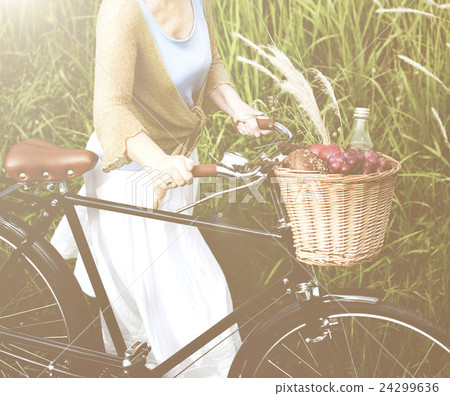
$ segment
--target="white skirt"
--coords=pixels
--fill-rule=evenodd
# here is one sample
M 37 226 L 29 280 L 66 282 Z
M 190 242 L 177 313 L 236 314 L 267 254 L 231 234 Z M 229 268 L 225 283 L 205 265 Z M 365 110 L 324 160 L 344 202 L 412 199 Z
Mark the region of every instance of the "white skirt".
M 137 341 L 146 341 L 151 347 L 151 352 L 147 360 L 147 366 L 151 368 L 163 361 L 194 339 L 232 311 L 232 302 L 224 274 L 198 229 L 193 227 L 82 207 L 76 207 L 98 269 L 127 346 Z M 145 171 L 114 170 L 108 173 L 101 172 L 101 160 L 94 169 L 84 175 L 85 184 L 78 194 L 106 200 L 151 208 L 153 204 L 153 188 Z M 241 342 L 235 326 L 212 341 L 193 356 L 174 368 L 167 376 L 172 377 L 183 371 L 179 376 L 194 377 L 225 377 Z M 75 274 L 84 292 L 93 296 L 93 291 L 65 216 L 55 232 L 51 242 L 66 259 L 77 257 Z M 198 182 L 190 186 L 169 190 L 159 209 L 173 212 L 197 198 Z M 102 328 L 106 351 L 110 353 L 116 353 L 110 336 L 102 318 Z M 194 364 L 195 359 L 221 341 L 222 342 Z M 190 158 L 197 160 L 196 150 Z

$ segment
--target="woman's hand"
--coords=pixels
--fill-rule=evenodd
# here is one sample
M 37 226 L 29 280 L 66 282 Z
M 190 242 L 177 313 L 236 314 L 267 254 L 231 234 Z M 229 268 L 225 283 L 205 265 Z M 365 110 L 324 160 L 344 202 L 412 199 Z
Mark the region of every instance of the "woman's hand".
M 257 123 L 256 118 L 268 118 L 266 117 L 262 117 L 262 113 L 242 101 L 240 97 L 231 85 L 225 84 L 221 84 L 209 93 L 210 100 L 218 106 L 222 110 L 233 117 L 238 132 L 245 136 L 259 137 L 271 133 L 273 130 L 261 130 Z
M 258 118 L 268 118 L 261 115 L 264 114 L 243 102 L 236 110 L 233 117 L 237 131 L 241 134 L 245 136 L 252 136 L 257 138 L 263 135 L 271 134 L 272 130 L 262 130 L 260 129 L 256 120 Z
M 143 130 L 134 136 L 128 139 L 126 143 L 127 149 L 127 154 L 129 158 L 144 167 L 151 176 L 155 187 L 162 187 L 165 189 L 180 187 L 186 184 L 192 184 L 193 180 L 192 172 L 194 165 L 194 161 L 181 155 L 172 156 L 167 154 L 156 144 L 152 140 Z
M 192 184 L 193 180 L 192 170 L 194 166 L 194 162 L 193 160 L 181 155 L 171 156 L 172 155 L 167 155 L 155 163 L 152 164 L 152 171 L 156 172 L 155 177 L 155 186 L 160 186 L 166 189 L 181 187 L 187 184 Z

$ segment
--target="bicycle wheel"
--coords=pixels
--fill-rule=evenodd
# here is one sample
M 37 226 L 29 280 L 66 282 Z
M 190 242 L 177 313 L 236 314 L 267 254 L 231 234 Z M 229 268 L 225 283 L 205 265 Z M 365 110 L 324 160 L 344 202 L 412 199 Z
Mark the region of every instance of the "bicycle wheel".
M 16 248 L 26 239 L 28 226 L 11 216 L 2 216 L 0 218 L 0 327 L 26 334 L 66 343 L 76 340 L 75 345 L 95 349 L 99 347 L 99 340 L 91 327 L 85 330 L 92 320 L 82 291 L 66 263 L 48 241 L 41 239 L 35 242 L 18 255 Z M 46 368 L 57 356 L 57 352 L 40 351 L 0 339 L 0 377 L 35 377 L 48 375 Z M 77 363 L 69 361 L 62 356 L 52 365 L 64 371 L 72 370 Z
M 308 340 L 306 325 L 300 307 L 296 304 L 290 307 L 275 321 L 267 324 L 262 332 L 246 345 L 245 357 L 239 373 L 241 377 L 278 377 L 377 377 L 390 378 L 413 377 L 448 377 L 450 373 L 450 338 L 448 333 L 435 324 L 412 311 L 382 303 L 373 304 L 341 302 L 325 304 L 329 333 L 323 340 Z

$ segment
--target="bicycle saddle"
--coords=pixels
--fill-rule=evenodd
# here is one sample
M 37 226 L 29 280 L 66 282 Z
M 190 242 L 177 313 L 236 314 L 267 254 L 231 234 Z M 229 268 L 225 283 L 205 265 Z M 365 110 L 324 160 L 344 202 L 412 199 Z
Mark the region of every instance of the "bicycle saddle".
M 80 175 L 93 168 L 97 162 L 98 156 L 94 153 L 90 151 L 81 149 L 68 149 L 60 147 L 58 145 L 39 139 L 33 138 L 14 145 L 8 152 L 4 164 L 6 172 L 16 180 L 22 182 L 59 181 L 71 179 Z

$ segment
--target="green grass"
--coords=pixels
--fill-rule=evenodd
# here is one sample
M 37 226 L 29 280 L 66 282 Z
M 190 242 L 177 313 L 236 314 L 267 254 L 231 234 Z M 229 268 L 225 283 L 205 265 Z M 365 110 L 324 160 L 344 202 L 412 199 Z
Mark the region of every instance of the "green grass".
M 375 1 L 368 0 L 223 0 L 214 2 L 219 48 L 237 90 L 249 104 L 259 99 L 260 109 L 291 125 L 299 141 L 311 139 L 302 128 L 301 115 L 292 99 L 281 93 L 265 75 L 235 60 L 238 55 L 264 62 L 231 33 L 238 32 L 258 44 L 274 44 L 286 54 L 299 69 L 316 67 L 331 80 L 343 115 L 343 130 L 338 132 L 339 122 L 331 113 L 327 113 L 327 125 L 338 143 L 346 142 L 354 106 L 370 106 L 372 111 L 370 123 L 372 138 L 379 150 L 402 161 L 402 171 L 398 182 L 382 258 L 371 265 L 351 268 L 318 268 L 319 277 L 329 289 L 348 286 L 384 289 L 388 301 L 408 306 L 450 327 L 449 304 L 450 209 L 449 204 L 449 148 L 430 109 L 435 107 L 447 131 L 450 123 L 449 93 L 437 82 L 401 60 L 397 55 L 404 55 L 423 65 L 449 87 L 450 37 L 448 11 L 431 6 L 424 0 L 416 0 L 411 8 L 434 13 L 437 18 L 408 14 L 377 14 Z M 70 35 L 34 2 L 0 0 L 0 119 L 2 141 L 0 160 L 12 144 L 32 136 L 48 139 L 66 147 L 83 147 L 93 129 L 92 117 L 93 65 L 95 17 L 100 1 L 42 1 Z M 240 302 L 272 278 L 281 275 L 288 265 L 279 246 L 260 242 L 254 244 L 231 237 L 222 237 L 213 240 L 215 252 L 221 259 L 236 302 Z M 200 142 L 201 158 L 206 163 L 208 151 L 217 156 L 226 149 L 244 150 L 257 144 L 235 134 L 228 118 L 219 112 L 209 117 L 208 129 Z M 224 199 L 206 205 L 197 212 L 205 216 L 216 216 L 219 212 L 226 218 L 257 227 L 252 215 L 269 225 L 273 220 L 272 207 L 251 202 L 247 205 L 228 205 Z M 379 0 L 384 8 L 406 7 L 412 0 Z M 327 104 L 323 94 L 318 100 L 320 109 Z M 74 191 L 81 185 L 80 179 L 71 184 Z

